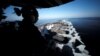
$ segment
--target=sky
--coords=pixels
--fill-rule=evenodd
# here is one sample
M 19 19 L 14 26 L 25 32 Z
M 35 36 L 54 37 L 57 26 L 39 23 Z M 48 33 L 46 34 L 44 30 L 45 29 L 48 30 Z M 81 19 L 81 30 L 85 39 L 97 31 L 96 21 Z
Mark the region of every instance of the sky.
M 100 3 L 100 0 L 76 0 L 72 2 L 70 2 L 68 3 L 60 6 L 48 8 L 45 8 L 37 9 L 39 13 L 39 19 L 47 19 L 62 18 L 73 18 L 88 17 L 100 17 L 100 5 L 99 7 Z M 12 7 L 11 5 L 10 7 L 8 7 L 5 11 L 6 14 L 4 14 L 8 16 L 7 19 L 12 20 L 20 20 L 23 18 L 21 17 L 16 16 L 16 13 L 15 15 Z

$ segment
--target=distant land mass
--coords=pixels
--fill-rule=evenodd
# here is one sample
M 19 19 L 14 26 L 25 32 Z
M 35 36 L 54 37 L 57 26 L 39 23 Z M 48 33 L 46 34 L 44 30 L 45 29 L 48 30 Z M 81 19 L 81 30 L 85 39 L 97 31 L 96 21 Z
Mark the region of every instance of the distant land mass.
M 87 48 L 92 56 L 98 56 L 99 54 L 98 50 L 99 51 L 98 49 L 100 49 L 100 47 L 98 47 L 99 44 L 97 43 L 100 43 L 100 17 L 84 17 L 82 18 L 65 18 L 55 19 L 51 19 L 47 20 L 49 19 L 43 19 L 42 21 L 42 19 L 38 21 L 36 25 L 38 26 L 48 23 L 52 22 L 50 23 L 55 22 L 58 20 L 60 20 L 64 19 L 70 21 L 73 25 L 77 31 L 77 33 L 78 31 L 81 37 L 83 42 L 86 44 Z

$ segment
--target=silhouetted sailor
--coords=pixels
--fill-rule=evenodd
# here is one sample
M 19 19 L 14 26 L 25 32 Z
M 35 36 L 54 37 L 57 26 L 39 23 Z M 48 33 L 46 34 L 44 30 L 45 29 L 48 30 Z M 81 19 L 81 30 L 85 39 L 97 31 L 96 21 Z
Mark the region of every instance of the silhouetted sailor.
M 37 22 L 38 18 L 38 14 L 37 10 L 33 7 L 29 6 L 26 6 L 21 9 L 22 15 L 23 18 L 22 23 L 20 27 L 21 27 L 23 31 L 33 31 L 33 25 Z
M 44 51 L 46 47 L 45 45 L 48 43 L 43 39 L 43 35 L 42 37 L 38 29 L 34 24 L 37 22 L 38 18 L 38 13 L 36 9 L 37 8 L 46 8 L 58 6 L 69 2 L 74 0 L 0 0 L 0 21 L 4 18 L 6 17 L 2 14 L 4 14 L 4 8 L 5 10 L 8 6 L 12 5 L 13 6 L 22 7 L 22 9 L 20 9 L 22 10 L 15 8 L 16 14 L 20 16 L 22 14 L 23 19 L 21 25 L 19 26 L 19 30 L 17 34 L 14 35 L 18 37 L 16 38 L 15 39 L 12 35 L 12 33 L 7 37 L 10 37 L 11 39 L 7 38 L 7 41 L 8 39 L 7 44 L 11 43 L 10 44 L 10 46 L 14 44 L 15 45 L 14 48 L 15 49 L 14 51 L 12 47 L 11 49 L 11 47 L 7 48 L 9 51 L 9 49 L 10 48 L 11 51 L 11 52 L 9 53 L 15 52 L 14 54 L 16 55 L 17 53 L 17 56 L 20 52 L 22 55 L 21 56 L 25 55 L 26 54 L 31 50 L 32 56 L 40 56 L 44 55 Z M 14 40 L 11 40 L 13 37 Z M 16 47 L 17 44 L 18 47 Z M 18 50 L 18 52 L 15 51 Z M 25 52 L 25 53 L 21 53 L 23 52 Z M 8 54 L 10 55 L 12 54 Z M 48 54 L 47 56 L 49 56 Z M 21 35 L 23 36 L 20 36 Z M 20 37 L 22 38 L 19 38 Z M 28 38 L 25 38 L 26 37 Z M 10 42 L 9 42 L 10 41 L 12 41 Z M 26 47 L 27 46 L 29 47 Z M 15 55 L 12 55 L 13 56 Z

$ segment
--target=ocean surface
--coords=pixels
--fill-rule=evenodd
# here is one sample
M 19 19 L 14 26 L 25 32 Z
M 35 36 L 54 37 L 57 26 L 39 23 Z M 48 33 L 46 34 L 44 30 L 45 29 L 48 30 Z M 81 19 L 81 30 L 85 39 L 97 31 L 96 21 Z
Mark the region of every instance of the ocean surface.
M 53 19 L 41 19 L 35 24 L 38 26 L 40 26 L 44 24 L 49 23 L 55 22 L 59 20 L 64 20 L 62 19 L 67 20 L 71 22 L 72 22 L 73 26 L 75 27 L 77 32 L 78 32 L 81 37 L 82 41 L 85 43 L 87 51 L 88 49 L 90 53 L 92 56 L 98 56 L 99 54 L 98 50 L 99 51 L 100 51 L 99 48 L 100 50 L 99 44 L 100 46 L 99 42 L 100 44 L 100 17 L 89 17 L 87 18 L 72 18 L 66 19 L 68 18 Z

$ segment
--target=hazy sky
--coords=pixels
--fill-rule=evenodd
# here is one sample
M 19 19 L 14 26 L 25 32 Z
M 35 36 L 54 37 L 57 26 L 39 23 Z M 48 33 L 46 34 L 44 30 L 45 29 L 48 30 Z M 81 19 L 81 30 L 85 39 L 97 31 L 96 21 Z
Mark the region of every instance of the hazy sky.
M 42 19 L 49 18 L 47 19 L 58 18 L 65 18 L 65 17 L 69 18 L 82 17 L 100 17 L 100 0 L 76 0 L 74 1 L 60 6 L 49 8 L 47 8 L 43 9 L 45 8 L 39 9 L 38 10 L 39 14 L 39 18 Z M 5 12 L 8 13 L 5 15 L 8 15 L 8 20 L 9 18 L 13 20 L 13 18 L 15 19 L 19 19 L 23 18 L 21 17 L 16 16 L 13 12 L 14 12 L 12 7 L 8 7 L 10 8 L 7 8 Z

